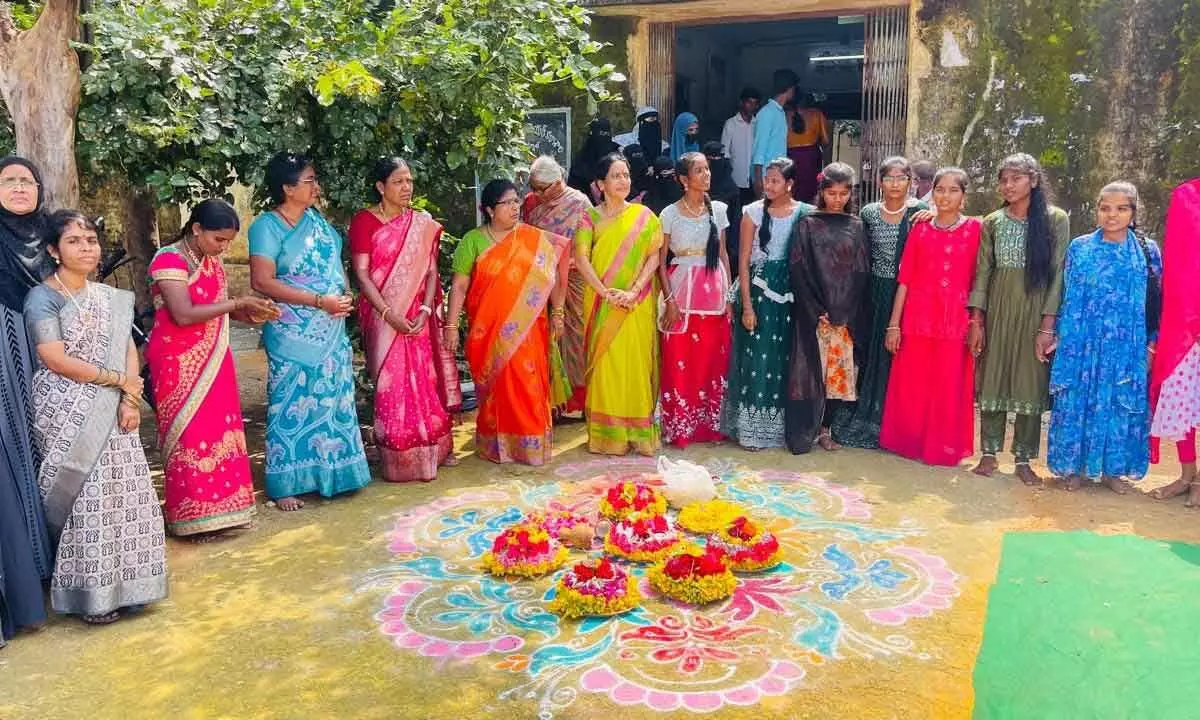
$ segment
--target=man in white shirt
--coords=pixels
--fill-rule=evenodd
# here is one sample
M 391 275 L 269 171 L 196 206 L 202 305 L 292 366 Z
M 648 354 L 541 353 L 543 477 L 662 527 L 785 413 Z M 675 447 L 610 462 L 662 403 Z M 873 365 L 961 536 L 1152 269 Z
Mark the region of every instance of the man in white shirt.
M 750 174 L 753 139 L 753 129 L 752 122 L 761 102 L 761 95 L 755 88 L 747 87 L 741 91 L 738 113 L 731 117 L 725 122 L 720 141 L 731 161 L 734 183 L 746 194 L 752 187 Z M 743 200 L 748 203 L 753 200 Z

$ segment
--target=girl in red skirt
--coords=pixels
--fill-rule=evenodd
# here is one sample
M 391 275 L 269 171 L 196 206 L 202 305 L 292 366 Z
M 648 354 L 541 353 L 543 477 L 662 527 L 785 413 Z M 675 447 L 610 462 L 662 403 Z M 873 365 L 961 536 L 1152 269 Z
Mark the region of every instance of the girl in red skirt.
M 681 156 L 675 172 L 685 192 L 680 200 L 666 207 L 660 215 L 664 236 L 659 276 L 664 289 L 664 304 L 660 325 L 662 331 L 661 422 L 664 441 L 682 449 L 692 442 L 715 442 L 723 439 L 720 426 L 722 404 L 726 388 L 731 331 L 727 302 L 730 275 L 724 235 L 729 224 L 726 205 L 707 196 L 712 177 L 705 155 L 694 151 Z

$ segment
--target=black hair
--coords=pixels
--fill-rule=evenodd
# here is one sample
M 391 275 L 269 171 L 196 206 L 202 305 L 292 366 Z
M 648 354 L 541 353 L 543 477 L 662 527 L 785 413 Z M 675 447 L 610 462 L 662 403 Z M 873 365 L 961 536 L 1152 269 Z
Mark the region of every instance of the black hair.
M 397 170 L 410 167 L 406 160 L 397 156 L 378 158 L 374 164 L 370 173 L 371 192 L 376 202 L 381 202 L 383 198 L 377 187 L 378 183 L 386 184 L 391 175 Z
M 1026 225 L 1025 250 L 1025 278 L 1027 292 L 1042 291 L 1050 284 L 1055 246 L 1054 231 L 1050 215 L 1045 178 L 1041 167 L 1035 158 L 1025 153 L 1017 153 L 1004 159 L 997 177 L 1005 171 L 1014 171 L 1028 175 L 1033 185 L 1031 192 Z
M 207 231 L 228 230 L 226 229 L 240 230 L 240 219 L 235 208 L 225 200 L 218 198 L 208 198 L 194 206 L 187 220 L 182 226 L 176 240 L 181 240 L 191 232 L 194 225 L 199 224 L 201 228 Z
M 844 213 L 854 215 L 857 211 L 853 194 L 853 188 L 855 177 L 854 171 L 849 165 L 839 162 L 834 162 L 825 167 L 819 176 L 817 199 L 817 209 L 825 210 L 824 190 L 835 185 L 847 185 L 851 191 L 850 197 L 843 211 Z
M 762 170 L 764 179 L 768 171 L 773 169 L 779 172 L 786 181 L 794 181 L 796 170 L 795 164 L 790 158 L 780 157 L 768 163 Z M 763 203 L 762 221 L 758 231 L 760 247 L 765 251 L 771 239 L 771 231 L 770 227 L 772 219 L 769 213 L 770 200 L 764 196 Z
M 776 97 L 795 87 L 799 81 L 798 75 L 792 69 L 777 69 L 772 75 L 772 96 Z
M 57 248 L 61 237 L 70 225 L 77 224 L 88 230 L 98 232 L 98 227 L 94 221 L 79 210 L 71 209 L 60 209 L 50 214 L 48 219 L 44 238 L 47 246 Z
M 897 169 L 901 170 L 911 181 L 913 177 L 913 166 L 905 156 L 896 155 L 885 158 L 882 162 L 879 167 L 878 175 L 881 182 L 887 175 L 890 170 Z
M 504 195 L 510 191 L 518 192 L 516 186 L 511 180 L 504 178 L 498 178 L 490 181 L 484 186 L 480 194 L 480 206 L 486 222 L 490 223 L 491 217 L 485 210 L 494 210 Z
M 969 177 L 964 169 L 954 166 L 950 166 L 938 169 L 934 176 L 933 185 L 935 186 L 945 177 L 955 177 L 961 190 L 966 193 L 969 186 Z
M 282 204 L 286 198 L 284 191 L 285 186 L 298 184 L 301 174 L 313 164 L 311 160 L 303 154 L 285 151 L 276 154 L 267 163 L 264 176 L 264 185 L 273 204 L 278 205 Z
M 761 102 L 762 98 L 762 94 L 758 89 L 751 86 L 747 86 L 742 89 L 739 98 L 740 101 L 744 101 L 750 99 L 754 99 Z
M 1117 193 L 1124 194 L 1130 201 L 1133 213 L 1131 220 L 1130 229 L 1136 230 L 1137 224 L 1137 211 L 1139 200 L 1139 194 L 1136 186 L 1129 182 L 1125 181 L 1115 181 L 1107 184 L 1102 188 L 1097 197 L 1097 204 L 1106 194 Z
M 613 165 L 619 162 L 625 164 L 627 169 L 631 169 L 630 161 L 620 151 L 607 154 L 599 159 L 596 164 L 596 180 L 604 180 L 607 176 Z
M 709 235 L 705 255 L 706 268 L 712 270 L 716 268 L 720 261 L 720 251 L 721 247 L 719 230 L 714 217 L 711 198 L 708 192 L 704 192 L 704 205 L 709 221 Z M 702 152 L 689 152 L 683 154 L 677 162 L 675 169 L 677 179 L 682 186 L 683 179 L 689 175 L 692 168 L 698 160 L 703 159 L 707 164 L 707 158 Z
M 931 160 L 921 159 L 912 162 L 911 167 L 912 175 L 919 179 L 931 179 L 936 173 L 937 167 Z

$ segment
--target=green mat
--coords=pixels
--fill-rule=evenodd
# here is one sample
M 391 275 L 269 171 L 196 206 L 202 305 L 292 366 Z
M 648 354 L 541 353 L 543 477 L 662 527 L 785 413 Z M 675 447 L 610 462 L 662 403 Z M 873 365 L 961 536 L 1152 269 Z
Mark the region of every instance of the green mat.
M 1200 546 L 1153 541 L 1131 536 L 1103 536 L 1082 532 L 1065 533 L 1016 533 L 1005 535 L 997 581 L 989 596 L 983 643 L 974 674 L 976 720 L 1193 719 L 1200 715 Z

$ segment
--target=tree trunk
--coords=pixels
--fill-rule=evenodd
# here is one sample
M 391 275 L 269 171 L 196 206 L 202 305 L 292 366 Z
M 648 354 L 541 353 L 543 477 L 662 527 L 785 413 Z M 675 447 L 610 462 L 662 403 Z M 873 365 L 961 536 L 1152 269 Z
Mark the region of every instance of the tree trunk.
M 80 100 L 81 80 L 77 54 L 70 44 L 78 32 L 78 0 L 47 0 L 34 26 L 28 30 L 19 32 L 15 28 L 8 2 L 0 2 L 0 92 L 13 122 L 17 153 L 33 161 L 39 168 L 43 177 L 43 196 L 48 208 L 75 207 L 79 199 L 79 182 L 75 156 L 75 122 Z
M 142 188 L 127 194 L 124 207 L 123 227 L 124 231 L 123 246 L 133 260 L 126 267 L 132 276 L 132 282 L 139 311 L 149 308 L 151 304 L 150 290 L 147 278 L 148 266 L 159 246 L 159 233 L 154 191 Z

